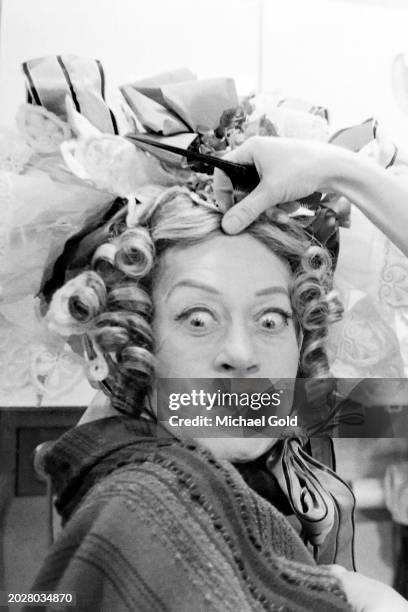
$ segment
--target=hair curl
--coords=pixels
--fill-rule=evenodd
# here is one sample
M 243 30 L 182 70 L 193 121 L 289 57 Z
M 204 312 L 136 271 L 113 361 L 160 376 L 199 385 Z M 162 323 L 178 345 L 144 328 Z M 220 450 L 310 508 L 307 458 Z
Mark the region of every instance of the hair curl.
M 183 247 L 199 243 L 221 233 L 221 212 L 194 203 L 186 187 L 172 187 L 161 194 L 152 206 L 144 211 L 137 227 L 116 232 L 111 239 L 109 249 L 97 249 L 92 260 L 92 267 L 100 282 L 91 284 L 84 282 L 70 299 L 70 314 L 79 323 L 86 321 L 87 326 L 84 332 L 89 333 L 89 322 L 92 318 L 91 335 L 107 358 L 110 370 L 109 383 L 112 393 L 112 405 L 119 410 L 137 414 L 143 405 L 143 401 L 154 380 L 155 370 L 154 341 L 151 324 L 154 312 L 151 295 L 161 256 L 171 247 Z M 343 311 L 341 304 L 333 288 L 332 265 L 330 256 L 326 249 L 312 241 L 303 228 L 293 220 L 285 223 L 272 220 L 266 211 L 245 231 L 264 244 L 289 265 L 293 275 L 290 296 L 298 328 L 303 333 L 298 376 L 330 378 L 329 364 L 325 348 L 329 325 L 340 319 Z

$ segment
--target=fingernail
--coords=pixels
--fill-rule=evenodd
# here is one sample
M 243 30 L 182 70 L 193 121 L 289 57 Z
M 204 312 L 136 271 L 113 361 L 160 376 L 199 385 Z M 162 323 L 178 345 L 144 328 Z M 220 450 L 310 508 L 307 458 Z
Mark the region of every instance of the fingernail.
M 229 232 L 230 233 L 235 233 L 239 232 L 242 228 L 242 223 L 240 219 L 236 215 L 232 215 L 226 217 L 223 222 L 223 228 L 224 230 Z

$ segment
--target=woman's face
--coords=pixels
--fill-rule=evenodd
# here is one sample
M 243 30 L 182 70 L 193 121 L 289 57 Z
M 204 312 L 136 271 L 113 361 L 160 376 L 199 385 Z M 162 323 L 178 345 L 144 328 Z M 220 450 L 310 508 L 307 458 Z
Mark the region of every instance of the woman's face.
M 153 293 L 155 316 L 153 325 L 156 342 L 157 376 L 161 378 L 273 378 L 295 378 L 298 366 L 299 352 L 289 293 L 291 274 L 289 267 L 264 245 L 249 234 L 230 236 L 221 234 L 202 243 L 188 247 L 169 249 L 162 257 Z M 240 459 L 248 459 L 245 444 L 253 458 L 255 444 L 265 452 L 265 439 L 234 439 L 243 450 Z M 206 446 L 219 443 L 220 439 L 208 438 Z

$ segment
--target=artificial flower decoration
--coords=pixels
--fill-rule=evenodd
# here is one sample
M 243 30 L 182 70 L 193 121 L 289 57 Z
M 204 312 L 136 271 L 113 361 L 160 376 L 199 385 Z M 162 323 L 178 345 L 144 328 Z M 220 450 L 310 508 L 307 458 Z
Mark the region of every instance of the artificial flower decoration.
M 73 173 L 83 180 L 88 181 L 96 188 L 109 192 L 120 197 L 125 197 L 135 192 L 138 188 L 151 182 L 161 182 L 165 180 L 166 174 L 156 159 L 137 149 L 127 140 L 119 136 L 103 135 L 86 140 L 69 141 L 61 148 L 64 160 Z
M 158 184 L 169 185 L 173 184 L 172 178 L 162 167 L 157 159 L 136 148 L 127 140 L 123 137 L 102 133 L 84 117 L 75 110 L 72 100 L 67 96 L 66 101 L 66 111 L 69 122 L 77 138 L 62 143 L 61 152 L 66 165 L 74 175 L 90 184 L 94 187 L 111 193 L 116 196 L 133 198 L 132 194 L 140 188 L 150 184 Z
M 255 110 L 254 117 L 267 118 L 272 125 L 276 135 L 282 137 L 316 140 L 324 142 L 328 141 L 330 134 L 330 128 L 328 118 L 329 115 L 327 110 L 319 106 L 313 106 L 302 100 L 294 98 L 278 99 L 267 95 L 259 94 L 253 100 Z

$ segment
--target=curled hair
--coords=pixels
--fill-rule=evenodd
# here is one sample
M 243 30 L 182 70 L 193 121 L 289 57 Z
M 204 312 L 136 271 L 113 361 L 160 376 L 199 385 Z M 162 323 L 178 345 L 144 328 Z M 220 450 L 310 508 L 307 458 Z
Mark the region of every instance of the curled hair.
M 155 373 L 155 349 L 152 329 L 153 307 L 151 295 L 160 260 L 167 249 L 174 247 L 182 248 L 202 242 L 221 233 L 221 214 L 218 210 L 195 204 L 187 188 L 178 186 L 167 189 L 157 198 L 153 205 L 145 209 L 140 219 L 140 225 L 113 236 L 110 243 L 114 248 L 96 250 L 92 261 L 93 277 L 98 278 L 98 283 L 88 283 L 76 297 L 71 313 L 78 323 L 87 320 L 89 331 L 89 315 L 93 318 L 93 339 L 108 358 L 110 369 L 109 385 L 113 393 L 112 404 L 117 409 L 137 414 L 143 406 L 142 402 L 153 382 Z M 264 213 L 245 230 L 288 264 L 292 272 L 290 296 L 299 336 L 303 335 L 298 375 L 306 377 L 330 377 L 329 366 L 325 348 L 329 325 L 342 317 L 342 307 L 333 288 L 331 257 L 327 250 L 312 241 L 301 226 L 292 221 L 284 223 L 269 219 L 268 213 Z
M 93 320 L 100 311 L 105 308 L 107 297 L 106 287 L 99 275 L 92 271 L 88 271 L 77 277 L 78 282 L 76 289 L 69 297 L 68 302 L 68 310 L 71 317 L 79 323 L 86 324 Z

